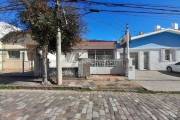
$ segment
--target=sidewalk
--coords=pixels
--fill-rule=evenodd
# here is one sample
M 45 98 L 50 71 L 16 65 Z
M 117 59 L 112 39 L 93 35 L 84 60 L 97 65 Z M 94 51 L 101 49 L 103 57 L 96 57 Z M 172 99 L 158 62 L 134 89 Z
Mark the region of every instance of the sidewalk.
M 129 90 L 137 90 L 142 89 L 142 87 L 136 83 L 132 81 L 125 80 L 125 78 L 121 76 L 100 75 L 99 75 L 93 75 L 87 78 L 88 79 L 83 78 L 65 77 L 63 77 L 63 84 L 61 85 L 57 85 L 56 82 L 56 77 L 51 77 L 50 84 L 46 85 L 42 85 L 41 82 L 42 82 L 42 78 L 18 77 L 1 77 L 0 80 L 0 84 L 2 84 L 10 86 L 19 86 L 25 88 L 34 88 L 41 89 L 50 88 L 54 89 L 63 88 L 70 88 L 74 89 L 76 88 L 81 89 L 85 88 L 98 90 L 101 89 L 110 89 Z

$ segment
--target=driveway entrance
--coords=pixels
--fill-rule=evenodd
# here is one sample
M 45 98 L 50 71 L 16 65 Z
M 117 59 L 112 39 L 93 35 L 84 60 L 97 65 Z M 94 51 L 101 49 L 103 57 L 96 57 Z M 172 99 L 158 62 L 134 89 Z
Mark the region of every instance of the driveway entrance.
M 172 72 L 173 73 L 169 73 L 166 71 L 144 71 L 136 70 L 136 79 L 134 81 L 140 85 L 148 90 L 159 91 L 180 91 L 180 73 L 176 73 Z

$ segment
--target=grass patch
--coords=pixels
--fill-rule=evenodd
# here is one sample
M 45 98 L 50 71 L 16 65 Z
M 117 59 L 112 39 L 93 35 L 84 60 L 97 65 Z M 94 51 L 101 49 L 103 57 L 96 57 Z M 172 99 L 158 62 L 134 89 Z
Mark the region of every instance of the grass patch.
M 22 89 L 22 87 L 20 86 L 9 86 L 4 84 L 0 84 L 0 89 Z

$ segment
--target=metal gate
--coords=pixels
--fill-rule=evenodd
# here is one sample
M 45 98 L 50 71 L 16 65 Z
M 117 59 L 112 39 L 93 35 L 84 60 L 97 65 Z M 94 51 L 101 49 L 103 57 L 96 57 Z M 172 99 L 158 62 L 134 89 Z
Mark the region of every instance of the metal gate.
M 1 50 L 0 53 L 0 74 L 6 76 L 34 76 L 35 62 L 36 50 L 32 49 L 10 49 L 8 50 Z

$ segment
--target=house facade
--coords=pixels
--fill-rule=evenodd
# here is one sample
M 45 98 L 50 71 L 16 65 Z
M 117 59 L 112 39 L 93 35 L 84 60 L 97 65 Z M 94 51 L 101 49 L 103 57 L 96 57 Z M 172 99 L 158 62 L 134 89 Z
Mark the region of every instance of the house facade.
M 143 70 L 166 70 L 167 65 L 169 64 L 173 64 L 179 61 L 180 61 L 180 32 L 178 29 L 178 24 L 176 23 L 172 23 L 172 27 L 167 29 L 161 29 L 160 26 L 155 26 L 155 30 L 154 31 L 149 33 L 136 36 L 131 38 L 131 43 L 129 44 L 130 50 L 130 58 L 132 58 L 132 62 L 136 69 Z M 120 45 L 119 47 L 118 45 L 118 50 L 120 53 L 120 58 L 124 57 L 123 56 L 123 50 Z
M 3 42 L 2 41 L 3 51 L 2 49 L 3 57 L 3 70 L 22 70 L 23 65 L 24 66 L 24 70 L 29 70 L 34 69 L 34 63 L 35 51 L 36 45 L 35 41 L 33 41 L 30 35 L 31 34 L 27 34 L 23 37 L 17 38 L 15 42 L 14 41 L 13 39 L 11 42 L 11 40 Z
M 124 68 L 121 60 L 120 59 L 120 54 L 117 52 L 116 47 L 116 42 L 114 41 L 95 40 L 94 40 L 85 40 L 83 41 L 74 47 L 72 52 L 67 54 L 68 55 L 62 55 L 61 58 L 62 67 L 68 70 L 67 73 L 72 74 L 73 74 L 71 70 L 72 70 L 73 67 L 75 69 L 79 67 L 79 64 L 84 64 L 80 62 L 82 61 L 80 60 L 87 59 L 88 59 L 90 63 L 90 74 L 124 74 Z M 50 68 L 56 68 L 56 59 L 55 55 L 49 54 L 48 56 L 50 63 Z

